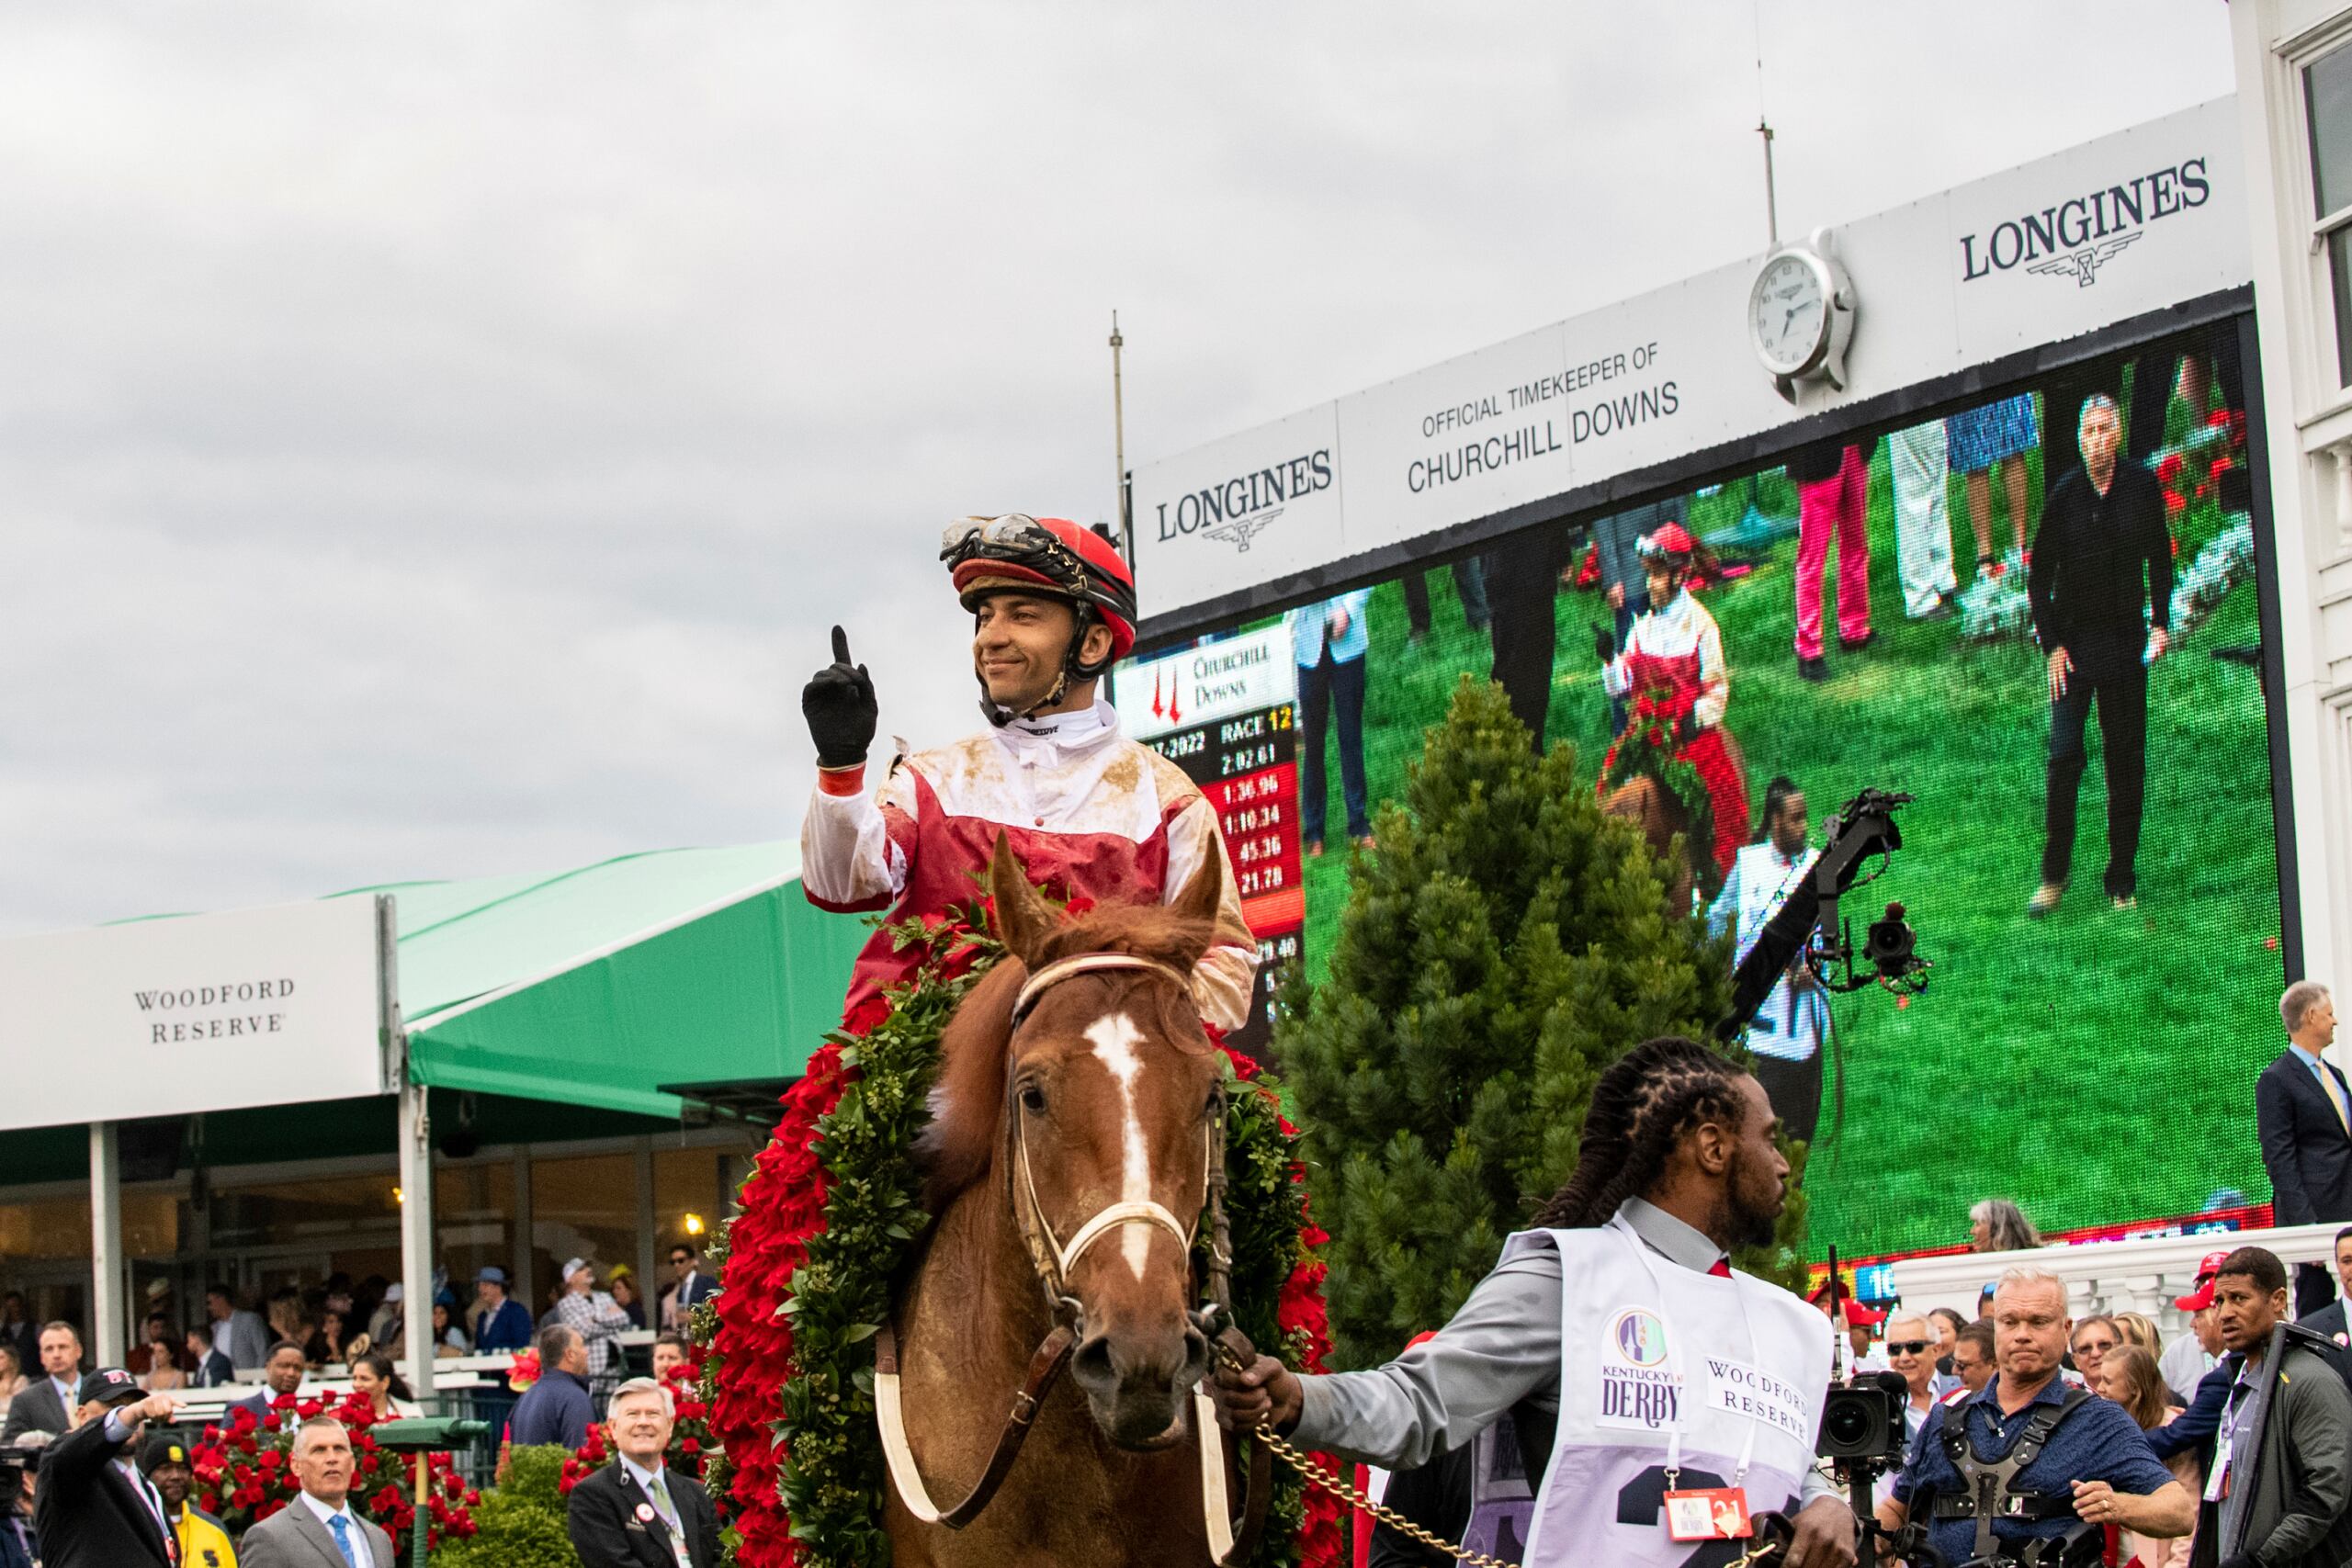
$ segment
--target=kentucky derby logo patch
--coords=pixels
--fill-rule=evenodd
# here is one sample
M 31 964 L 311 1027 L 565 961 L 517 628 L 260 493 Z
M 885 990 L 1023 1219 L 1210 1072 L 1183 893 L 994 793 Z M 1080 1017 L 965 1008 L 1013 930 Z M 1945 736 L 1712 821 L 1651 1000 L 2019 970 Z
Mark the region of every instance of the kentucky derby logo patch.
M 1680 1378 L 1666 1366 L 1670 1352 L 1663 1322 L 1656 1314 L 1639 1307 L 1619 1312 L 1610 1325 L 1600 1360 L 1595 1422 L 1598 1426 L 1651 1431 L 1672 1430 L 1680 1428 Z

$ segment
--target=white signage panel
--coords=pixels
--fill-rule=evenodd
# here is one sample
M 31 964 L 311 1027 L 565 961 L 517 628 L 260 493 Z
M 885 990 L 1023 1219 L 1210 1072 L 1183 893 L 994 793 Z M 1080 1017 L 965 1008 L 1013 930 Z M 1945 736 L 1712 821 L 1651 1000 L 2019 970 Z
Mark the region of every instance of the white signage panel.
M 1610 372 L 1608 365 L 1570 367 L 1564 362 L 1560 327 L 1554 325 L 1343 399 L 1337 408 L 1340 446 L 1349 467 L 1345 525 L 1351 554 L 1405 540 L 1507 507 L 1523 496 L 1556 492 L 1571 483 L 1569 400 Z
M 1190 727 L 1295 701 L 1296 668 L 1287 617 L 1256 630 L 1182 649 L 1158 659 L 1121 667 L 1117 677 L 1115 703 L 1123 731 L 1135 739 L 1147 740 Z
M 1747 295 L 1761 257 L 1733 264 L 1136 470 L 1133 488 L 1139 604 L 1147 620 L 1351 558 L 1776 429 L 1802 419 L 2246 284 L 2251 269 L 2233 100 L 2221 99 L 1834 230 L 1831 240 L 1860 297 L 1846 389 L 1807 385 L 1794 407 L 1776 394 L 1747 342 Z M 1303 454 L 1328 456 L 1331 479 L 1300 501 L 1272 478 Z
M 379 943 L 375 898 L 355 897 L 227 913 L 158 919 L 0 941 L 0 1059 L 24 1066 L 0 1101 L 0 1128 L 61 1125 L 386 1093 L 379 1041 Z
M 1342 472 L 1334 406 L 1327 403 L 1136 470 L 1132 490 L 1133 524 L 1137 558 L 1152 566 L 1136 573 L 1140 615 L 1148 616 L 1311 568 L 1351 552 L 1341 525 Z
M 2250 254 L 2238 130 L 2227 101 L 2181 112 L 1951 191 L 1948 208 L 1950 236 L 1944 275 L 1952 281 L 1960 362 L 1977 363 L 2245 283 L 2250 276 Z

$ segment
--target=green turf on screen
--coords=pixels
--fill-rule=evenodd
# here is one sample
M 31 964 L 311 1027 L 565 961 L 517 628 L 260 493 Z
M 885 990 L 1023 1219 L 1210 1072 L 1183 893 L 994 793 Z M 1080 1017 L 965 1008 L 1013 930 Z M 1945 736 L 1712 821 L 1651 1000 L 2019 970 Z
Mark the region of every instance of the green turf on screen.
M 2038 924 L 2023 915 L 2039 874 L 2048 716 L 2041 656 L 2023 639 L 1976 647 L 1959 641 L 1954 623 L 1907 621 L 1896 579 L 1890 483 L 1883 445 L 1871 466 L 1872 648 L 1854 655 L 1829 645 L 1830 681 L 1815 686 L 1797 678 L 1792 647 L 1793 539 L 1702 600 L 1721 624 L 1733 680 L 1726 726 L 1745 753 L 1752 807 L 1774 773 L 1789 773 L 1807 793 L 1815 825 L 1865 784 L 1916 793 L 1894 871 L 1849 904 L 1857 924 L 1902 898 L 1935 969 L 1928 993 L 1904 1008 L 1875 988 L 1837 1003 L 1847 1078 L 1842 1126 L 1829 1089 L 1809 1172 L 1813 1247 L 1855 1256 L 1964 1241 L 1970 1203 L 1990 1194 L 2014 1197 L 2048 1230 L 2195 1211 L 2226 1190 L 2267 1200 L 2251 1107 L 2254 1077 L 2278 1048 L 2279 913 L 2265 712 L 2256 671 L 2210 657 L 2211 648 L 2259 640 L 2251 578 L 2151 672 L 2147 792 L 2136 911 L 2114 912 L 2098 888 L 2105 852 L 2105 782 L 2094 722 L 2072 885 L 2062 909 Z M 1400 795 L 1404 770 L 1464 670 L 1487 670 L 1487 637 L 1467 628 L 1445 569 L 1430 571 L 1433 634 L 1409 646 L 1401 588 L 1384 582 L 1372 599 L 1364 748 L 1374 807 Z M 1595 774 L 1609 737 L 1589 623 L 1610 619 L 1598 590 L 1561 593 L 1549 739 L 1575 743 L 1583 773 Z M 1309 975 L 1318 976 L 1345 887 L 1343 840 L 1307 865 Z M 2210 501 L 2175 521 L 2182 567 L 2224 522 Z M 1745 484 L 1694 503 L 1696 533 L 1727 524 L 1747 502 Z M 1961 484 L 1949 486 L 1956 567 L 1965 584 L 1974 555 Z M 1777 474 L 1763 485 L 1767 509 L 1792 514 L 1794 495 Z M 1330 823 L 1343 822 L 1335 752 L 1327 770 Z M 2008 526 L 1996 485 L 1995 538 Z

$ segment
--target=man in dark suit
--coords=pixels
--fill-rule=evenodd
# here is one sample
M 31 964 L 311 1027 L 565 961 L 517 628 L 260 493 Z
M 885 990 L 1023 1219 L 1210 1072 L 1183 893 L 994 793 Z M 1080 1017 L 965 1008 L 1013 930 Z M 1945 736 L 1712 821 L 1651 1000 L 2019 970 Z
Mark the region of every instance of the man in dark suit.
M 238 1548 L 241 1568 L 333 1568 L 336 1564 L 351 1564 L 355 1568 L 393 1568 L 393 1547 L 386 1530 L 353 1512 L 348 1500 L 356 1460 L 347 1430 L 333 1416 L 318 1416 L 304 1420 L 297 1431 L 290 1453 L 291 1466 L 302 1495 L 277 1513 L 248 1529 Z
M 228 1406 L 232 1410 L 251 1410 L 257 1423 L 265 1421 L 273 1408 L 297 1396 L 308 1367 L 306 1349 L 288 1339 L 271 1347 L 264 1366 L 265 1389 Z M 289 1416 L 284 1424 L 292 1424 Z
M 2334 1261 L 2346 1295 L 2300 1320 L 2304 1325 L 2327 1337 L 2340 1347 L 2352 1347 L 2352 1324 L 2347 1324 L 2347 1299 L 2352 1299 L 2352 1225 L 2338 1231 L 2334 1240 Z
M 35 1528 L 44 1568 L 177 1568 L 177 1542 L 167 1528 L 161 1496 L 132 1461 L 136 1441 L 145 1422 L 171 1418 L 175 1404 L 168 1393 L 144 1395 L 132 1376 L 118 1368 L 93 1371 L 81 1382 L 74 1428 L 45 1450 L 38 1474 Z
M 574 1485 L 568 1502 L 568 1534 L 585 1568 L 679 1568 L 682 1560 L 675 1542 L 684 1542 L 684 1562 L 692 1568 L 716 1568 L 720 1548 L 715 1508 L 698 1481 L 667 1469 L 664 1461 L 674 1426 L 669 1393 L 653 1380 L 639 1378 L 622 1383 L 612 1397 L 607 1429 L 617 1457 L 613 1463 L 593 1472 Z
M 81 1344 L 75 1327 L 61 1321 L 45 1325 L 39 1335 L 39 1373 L 9 1402 L 6 1422 L 0 1424 L 0 1444 L 10 1443 L 28 1431 L 42 1431 L 59 1437 L 74 1427 L 73 1414 L 79 1401 Z
M 661 1327 L 682 1331 L 686 1325 L 685 1317 L 692 1308 L 718 1292 L 718 1280 L 700 1272 L 698 1250 L 691 1241 L 681 1241 L 672 1246 L 668 1258 L 673 1272 L 673 1281 L 663 1292 L 660 1315 Z
M 199 1388 L 220 1387 L 235 1382 L 234 1369 L 230 1358 L 213 1348 L 209 1334 L 200 1328 L 189 1328 L 184 1337 L 184 1350 L 187 1358 L 194 1363 L 195 1369 L 189 1378 L 190 1386 Z
M 2263 1070 L 2256 1086 L 2257 1131 L 2263 1157 L 2273 1189 L 2274 1223 L 2281 1226 L 2352 1220 L 2352 1086 L 2322 1055 L 2334 1038 L 2335 1023 L 2331 997 L 2325 986 L 2305 979 L 2288 987 L 2279 1006 L 2289 1038 L 2289 1048 Z M 2308 1317 L 2335 1299 L 2334 1282 L 2324 1266 L 2305 1263 L 2296 1271 L 2296 1316 Z

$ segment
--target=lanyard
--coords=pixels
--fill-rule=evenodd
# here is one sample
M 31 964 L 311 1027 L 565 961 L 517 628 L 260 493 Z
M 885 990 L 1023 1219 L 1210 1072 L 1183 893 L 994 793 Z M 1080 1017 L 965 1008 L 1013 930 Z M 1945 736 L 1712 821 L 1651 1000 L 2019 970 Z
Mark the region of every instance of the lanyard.
M 1622 1234 L 1647 1272 L 1658 1296 L 1657 1311 L 1678 1375 L 1681 1375 L 1686 1365 L 1682 1346 L 1686 1343 L 1675 1331 L 1666 1303 L 1666 1290 L 1651 1256 L 1651 1248 L 1621 1215 L 1613 1215 L 1608 1224 Z M 1756 1439 L 1757 1422 L 1751 1418 L 1743 1420 L 1746 1430 L 1731 1486 L 1741 1487 L 1751 1463 Z M 1665 1468 L 1667 1488 L 1674 1489 L 1679 1475 L 1684 1424 L 1679 1421 L 1671 1432 Z M 1739 1293 L 1736 1278 L 1727 1281 L 1739 1306 L 1748 1348 L 1749 1366 L 1759 1367 L 1760 1348 L 1743 1297 Z

